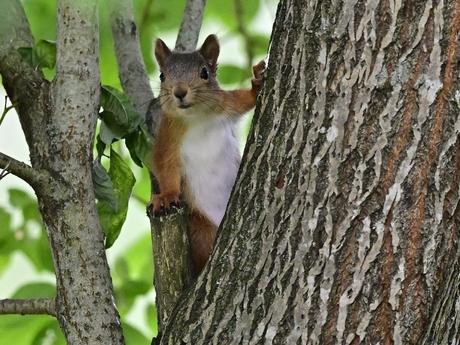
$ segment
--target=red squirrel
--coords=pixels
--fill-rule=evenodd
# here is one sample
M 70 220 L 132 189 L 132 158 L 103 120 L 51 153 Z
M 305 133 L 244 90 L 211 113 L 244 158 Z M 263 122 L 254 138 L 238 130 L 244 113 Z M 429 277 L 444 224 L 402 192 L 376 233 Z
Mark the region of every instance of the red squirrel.
M 217 229 L 222 219 L 235 181 L 241 158 L 234 133 L 237 120 L 255 106 L 265 66 L 264 61 L 259 62 L 253 69 L 252 88 L 227 91 L 221 89 L 216 79 L 217 61 L 220 49 L 216 35 L 209 35 L 199 50 L 194 52 L 172 52 L 160 38 L 155 41 L 155 56 L 159 66 L 161 86 L 160 99 L 162 116 L 153 150 L 153 163 L 161 194 L 152 195 L 149 205 L 155 215 L 168 210 L 174 204 L 179 206 L 182 195 L 189 206 L 190 235 L 195 276 L 200 273 L 212 250 Z

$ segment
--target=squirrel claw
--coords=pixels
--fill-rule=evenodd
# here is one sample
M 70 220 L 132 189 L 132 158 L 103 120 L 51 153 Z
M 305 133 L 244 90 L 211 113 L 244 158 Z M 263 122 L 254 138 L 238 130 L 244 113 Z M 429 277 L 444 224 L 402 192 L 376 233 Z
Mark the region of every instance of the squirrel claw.
M 178 212 L 178 210 L 184 206 L 184 202 L 182 196 L 183 195 L 163 196 L 160 194 L 156 194 L 152 196 L 152 197 L 147 207 L 147 216 L 160 217 L 167 216 Z
M 261 80 L 263 76 L 263 73 L 265 69 L 266 65 L 264 60 L 261 60 L 257 65 L 253 66 L 253 71 L 254 79 L 259 80 Z
M 253 73 L 254 77 L 251 81 L 252 87 L 256 92 L 258 94 L 260 90 L 260 86 L 262 81 L 263 75 L 265 68 L 265 61 L 261 60 L 257 65 L 253 66 Z

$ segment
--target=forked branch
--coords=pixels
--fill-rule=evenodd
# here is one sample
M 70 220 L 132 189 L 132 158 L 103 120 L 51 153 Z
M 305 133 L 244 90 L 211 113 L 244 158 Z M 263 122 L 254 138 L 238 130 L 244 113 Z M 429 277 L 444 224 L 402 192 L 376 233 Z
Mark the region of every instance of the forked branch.
M 43 171 L 38 171 L 30 166 L 7 155 L 0 152 L 0 180 L 6 176 L 10 173 L 20 178 L 26 182 L 35 190 L 43 186 L 48 180 L 48 174 Z

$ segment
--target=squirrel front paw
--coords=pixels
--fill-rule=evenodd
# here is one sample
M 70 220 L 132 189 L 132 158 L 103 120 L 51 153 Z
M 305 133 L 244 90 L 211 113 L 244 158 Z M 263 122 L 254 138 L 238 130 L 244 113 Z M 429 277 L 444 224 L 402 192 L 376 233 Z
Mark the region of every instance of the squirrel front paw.
M 183 207 L 183 200 L 181 195 L 176 193 L 168 193 L 166 194 L 156 194 L 152 195 L 151 199 L 147 207 L 147 214 L 156 217 L 160 217 L 165 216 L 176 213 L 179 208 Z
M 257 65 L 253 66 L 253 72 L 254 78 L 251 80 L 252 88 L 256 93 L 257 94 L 259 93 L 264 71 L 265 69 L 265 61 L 261 60 Z

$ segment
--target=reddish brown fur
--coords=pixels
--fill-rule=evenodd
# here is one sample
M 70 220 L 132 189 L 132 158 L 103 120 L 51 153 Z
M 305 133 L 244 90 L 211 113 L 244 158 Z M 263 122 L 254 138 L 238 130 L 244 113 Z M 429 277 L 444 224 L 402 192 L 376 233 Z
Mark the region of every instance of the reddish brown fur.
M 189 216 L 190 226 L 190 237 L 192 249 L 192 256 L 194 264 L 194 272 L 197 276 L 201 272 L 211 253 L 216 235 L 217 231 L 217 227 L 212 224 L 209 220 L 198 212 L 194 211 L 191 211 Z
M 181 172 L 180 145 L 186 129 L 182 122 L 176 119 L 164 116 L 161 121 L 153 151 L 153 161 L 155 165 L 155 174 L 159 182 L 161 194 L 153 194 L 150 203 L 153 207 L 153 213 L 157 212 L 163 204 L 167 210 L 172 202 L 178 203 L 181 192 Z

